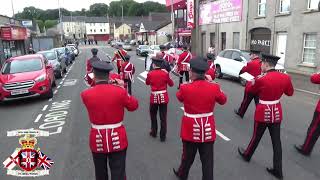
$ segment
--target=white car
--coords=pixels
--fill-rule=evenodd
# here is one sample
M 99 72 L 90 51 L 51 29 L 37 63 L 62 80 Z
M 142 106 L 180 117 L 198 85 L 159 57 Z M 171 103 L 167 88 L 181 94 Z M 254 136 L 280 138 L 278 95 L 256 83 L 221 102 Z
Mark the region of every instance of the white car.
M 75 44 L 68 44 L 65 46 L 70 47 L 72 48 L 73 52 L 75 55 L 76 56 L 80 55 L 79 54 L 79 50 L 77 49 Z
M 222 78 L 224 74 L 225 75 L 240 78 L 239 76 L 240 72 L 244 66 L 248 65 L 247 64 L 250 60 L 250 56 L 249 52 L 235 49 L 227 49 L 222 51 L 221 51 L 216 58 L 217 59 L 213 62 L 216 66 L 216 77 L 218 78 Z M 276 67 L 276 70 L 283 72 L 284 72 L 284 66 L 279 62 Z M 245 80 L 239 79 L 241 80 L 241 84 L 245 84 Z
M 128 43 L 124 43 L 126 44 L 123 44 L 123 49 L 127 51 L 131 51 L 132 50 L 132 46 Z

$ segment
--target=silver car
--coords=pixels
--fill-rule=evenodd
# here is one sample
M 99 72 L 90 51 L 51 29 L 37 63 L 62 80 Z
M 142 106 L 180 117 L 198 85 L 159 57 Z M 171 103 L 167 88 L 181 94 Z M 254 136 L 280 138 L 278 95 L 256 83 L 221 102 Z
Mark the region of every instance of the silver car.
M 48 60 L 49 64 L 53 67 L 55 76 L 57 78 L 62 78 L 64 73 L 66 73 L 67 69 L 67 67 L 65 59 L 60 56 L 58 51 L 52 50 L 48 51 L 40 51 L 36 54 L 41 54 L 45 56 Z

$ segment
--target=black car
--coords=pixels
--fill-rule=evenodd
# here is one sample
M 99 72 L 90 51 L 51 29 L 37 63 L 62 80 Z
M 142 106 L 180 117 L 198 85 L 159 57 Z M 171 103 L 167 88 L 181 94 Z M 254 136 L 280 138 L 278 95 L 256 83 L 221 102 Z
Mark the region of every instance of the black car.
M 137 49 L 136 50 L 136 55 L 146 57 L 147 56 L 149 52 L 150 46 L 146 45 L 139 45 Z

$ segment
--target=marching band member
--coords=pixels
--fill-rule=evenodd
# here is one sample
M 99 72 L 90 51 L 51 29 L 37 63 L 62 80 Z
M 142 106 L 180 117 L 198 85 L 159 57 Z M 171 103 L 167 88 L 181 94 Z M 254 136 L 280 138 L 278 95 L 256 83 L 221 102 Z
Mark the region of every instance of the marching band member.
M 122 79 L 123 79 L 126 86 L 129 94 L 132 95 L 132 90 L 133 76 L 135 72 L 135 67 L 130 61 L 129 63 L 130 59 L 130 56 L 128 55 L 125 56 L 125 61 L 123 63 L 121 67 Z
M 124 50 L 123 49 L 122 44 L 119 44 L 118 47 L 119 49 L 115 51 L 114 56 L 112 60 L 113 63 L 116 59 L 117 63 L 117 69 L 119 75 L 121 73 L 121 69 L 122 61 L 125 61 L 125 57 L 127 54 L 128 53 Z
M 274 176 L 279 179 L 283 179 L 282 164 L 282 152 L 281 141 L 280 136 L 281 124 L 283 118 L 282 111 L 282 107 L 280 101 L 280 99 L 284 93 L 286 96 L 293 96 L 294 91 L 290 76 L 286 74 L 278 72 L 274 69 L 280 57 L 270 55 L 266 54 L 262 54 L 262 61 L 261 68 L 264 75 L 259 76 L 252 82 L 252 86 L 248 92 L 259 97 L 259 102 L 256 107 L 254 119 L 254 129 L 252 138 L 246 150 L 239 148 L 238 151 L 241 156 L 243 160 L 249 162 L 255 151 L 266 129 L 268 128 L 271 137 L 273 148 L 273 168 L 267 168 L 267 171 Z
M 108 170 L 107 166 L 108 162 L 111 172 L 111 180 L 126 180 L 126 169 L 125 165 L 126 159 L 126 152 L 128 144 L 126 132 L 124 125 L 122 123 L 124 116 L 124 109 L 131 111 L 135 111 L 138 107 L 138 102 L 136 98 L 129 95 L 124 88 L 118 86 L 123 86 L 123 82 L 119 80 L 115 80 L 116 84 L 110 84 L 109 77 L 109 73 L 113 68 L 110 63 L 102 61 L 95 61 L 91 64 L 92 66 L 96 81 L 96 85 L 94 87 L 84 90 L 81 94 L 82 100 L 87 109 L 91 126 L 90 134 L 89 138 L 95 169 L 96 180 L 108 180 Z
M 213 170 L 214 158 L 213 154 L 214 150 L 214 143 L 216 138 L 215 121 L 213 111 L 216 103 L 222 105 L 226 103 L 227 99 L 226 95 L 221 90 L 219 84 L 208 82 L 205 78 L 205 74 L 209 67 L 207 62 L 202 57 L 197 57 L 190 60 L 191 70 L 191 83 L 181 85 L 180 89 L 176 95 L 179 101 L 184 104 L 184 114 L 182 118 L 180 138 L 181 137 L 183 145 L 183 150 L 180 167 L 177 171 L 173 169 L 176 176 L 181 180 L 186 180 L 188 177 L 189 171 L 193 163 L 197 151 L 199 151 L 200 157 L 202 164 L 202 174 L 203 172 L 202 180 L 213 180 Z
M 207 59 L 206 59 L 208 63 L 209 68 L 207 72 L 206 73 L 206 79 L 210 81 L 213 81 L 214 80 L 216 76 L 215 77 L 215 72 L 216 68 L 214 64 L 214 58 L 215 58 L 213 54 L 208 53 L 207 55 Z
M 250 54 L 251 58 L 251 61 L 245 66 L 244 66 L 240 72 L 240 74 L 247 72 L 247 73 L 251 74 L 255 78 L 261 75 L 261 60 L 259 56 L 261 51 L 251 50 Z M 245 87 L 244 96 L 243 100 L 239 108 L 240 109 L 235 110 L 235 115 L 236 113 L 239 117 L 243 118 L 252 100 L 254 99 L 256 105 L 258 104 L 259 98 L 259 97 L 248 92 L 251 85 L 251 83 L 249 82 L 247 82 Z
M 180 86 L 183 82 L 183 76 L 184 74 L 186 78 L 186 82 L 189 82 L 189 76 L 190 66 L 189 62 L 192 57 L 192 55 L 189 51 L 187 46 L 184 46 L 183 48 L 184 52 L 182 54 L 181 53 L 177 62 L 178 71 L 180 75 L 180 79 L 178 88 L 179 90 Z
M 161 124 L 160 133 L 160 139 L 162 143 L 166 140 L 167 126 L 167 108 L 169 100 L 169 98 L 167 90 L 167 86 L 173 87 L 174 83 L 170 77 L 168 72 L 164 69 L 161 68 L 162 65 L 164 60 L 157 57 L 153 57 L 152 59 L 153 63 L 152 62 L 153 70 L 148 73 L 147 76 L 146 81 L 146 85 L 150 85 L 151 89 L 150 102 L 150 109 L 151 127 L 150 136 L 155 138 L 157 135 L 158 126 L 157 123 L 157 112 L 159 111 Z

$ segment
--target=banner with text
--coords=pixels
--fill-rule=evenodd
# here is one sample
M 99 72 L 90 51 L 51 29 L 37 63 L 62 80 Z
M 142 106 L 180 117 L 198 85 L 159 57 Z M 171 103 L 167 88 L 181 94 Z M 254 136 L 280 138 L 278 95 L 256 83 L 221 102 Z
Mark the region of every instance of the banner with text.
M 204 25 L 208 24 L 221 23 L 238 22 L 242 20 L 242 0 L 219 0 L 221 1 L 216 1 L 203 4 L 200 4 L 200 6 L 199 25 Z
M 187 18 L 188 16 L 187 21 L 187 27 L 193 29 L 194 27 L 194 0 L 187 0 Z

